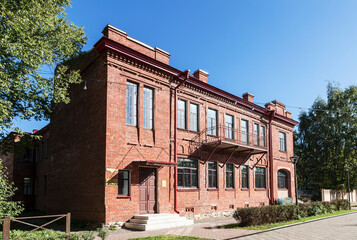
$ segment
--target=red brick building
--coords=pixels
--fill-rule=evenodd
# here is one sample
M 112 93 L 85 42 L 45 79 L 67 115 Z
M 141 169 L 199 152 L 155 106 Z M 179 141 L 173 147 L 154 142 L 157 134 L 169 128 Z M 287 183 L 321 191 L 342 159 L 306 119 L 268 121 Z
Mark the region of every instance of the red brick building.
M 25 167 L 32 170 L 28 173 L 21 173 L 15 182 L 20 187 L 19 194 L 23 197 L 23 192 L 32 197 L 28 204 L 35 208 L 49 213 L 70 212 L 76 218 L 108 223 L 127 220 L 137 213 L 170 213 L 191 214 L 229 211 L 237 207 L 266 205 L 284 197 L 295 198 L 293 167 L 290 158 L 293 154 L 293 127 L 297 124 L 281 102 L 273 101 L 262 107 L 253 103 L 253 94 L 247 93 L 241 98 L 208 84 L 209 74 L 199 69 L 191 75 L 189 71 L 181 71 L 169 65 L 170 54 L 158 47 L 153 48 L 129 36 L 123 31 L 109 25 L 103 31 L 103 37 L 95 44 L 93 49 L 76 60 L 84 80 L 82 84 L 73 86 L 70 91 L 71 103 L 55 105 L 55 115 L 48 126 L 37 133 L 44 136 L 33 151 L 31 161 L 22 161 Z M 7 162 L 17 158 L 7 156 Z M 19 174 L 15 166 L 12 175 Z

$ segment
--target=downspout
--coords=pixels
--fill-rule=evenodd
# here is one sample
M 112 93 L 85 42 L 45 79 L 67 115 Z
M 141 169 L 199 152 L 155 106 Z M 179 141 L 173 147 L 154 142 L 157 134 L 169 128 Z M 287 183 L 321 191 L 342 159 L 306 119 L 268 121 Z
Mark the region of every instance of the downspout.
M 177 99 L 177 89 L 181 87 L 189 78 L 190 74 L 190 70 L 188 70 L 184 72 L 186 75 L 184 80 L 177 85 L 174 89 L 174 162 L 177 163 Z M 176 213 L 180 213 L 179 212 L 177 209 L 177 165 L 175 165 L 174 172 L 174 210 Z
M 274 199 L 274 195 L 273 172 L 274 174 L 273 167 L 273 146 L 272 127 L 272 121 L 275 116 L 276 111 L 274 109 L 271 113 L 269 121 L 269 168 L 270 186 L 270 204 L 274 205 L 275 204 Z

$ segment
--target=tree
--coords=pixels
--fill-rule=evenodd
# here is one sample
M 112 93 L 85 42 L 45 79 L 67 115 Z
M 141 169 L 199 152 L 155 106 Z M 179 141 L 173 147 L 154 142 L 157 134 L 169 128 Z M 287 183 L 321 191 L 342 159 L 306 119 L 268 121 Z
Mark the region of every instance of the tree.
M 13 196 L 14 196 L 15 192 L 17 189 L 14 185 L 14 183 L 8 181 L 8 173 L 6 167 L 4 167 L 1 160 L 0 161 L 0 219 L 2 219 L 6 216 L 12 217 L 18 215 L 24 210 L 23 206 L 21 202 L 10 201 L 9 199 Z
M 357 188 L 357 86 L 354 85 L 342 90 L 333 84 L 329 83 L 327 87 L 327 101 L 317 98 L 309 111 L 301 113 L 299 117 L 300 122 L 298 131 L 295 134 L 295 153 L 300 156 L 297 168 L 297 174 L 299 177 L 299 186 L 306 192 L 312 194 L 315 198 L 319 198 L 320 188 L 335 189 L 347 189 L 347 174 L 344 168 L 348 165 L 351 169 L 350 174 L 350 182 L 352 190 Z
M 13 123 L 14 118 L 18 118 L 28 120 L 33 118 L 37 120 L 48 119 L 51 113 L 51 103 L 69 102 L 68 89 L 71 84 L 81 82 L 79 71 L 66 64 L 72 58 L 79 54 L 86 40 L 83 29 L 68 21 L 65 11 L 66 7 L 70 5 L 70 0 L 1 0 L 0 5 L 0 119 L 0 140 L 11 130 L 19 130 Z

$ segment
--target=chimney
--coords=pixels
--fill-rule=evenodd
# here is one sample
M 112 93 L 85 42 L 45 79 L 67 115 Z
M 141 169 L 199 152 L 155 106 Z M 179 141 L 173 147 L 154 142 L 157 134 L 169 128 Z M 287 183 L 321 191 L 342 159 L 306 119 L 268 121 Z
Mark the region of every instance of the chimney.
M 246 94 L 245 92 L 242 96 L 244 100 L 248 101 L 253 103 L 254 97 L 254 95 L 248 92 Z
M 285 115 L 287 118 L 291 118 L 291 112 L 287 111 L 285 111 Z
M 201 81 L 206 82 L 204 83 L 208 83 L 208 78 L 209 74 L 201 69 L 196 70 L 193 74 L 193 76 L 200 80 Z
M 274 110 L 275 110 L 275 105 L 271 102 L 265 104 L 265 108 L 271 111 Z

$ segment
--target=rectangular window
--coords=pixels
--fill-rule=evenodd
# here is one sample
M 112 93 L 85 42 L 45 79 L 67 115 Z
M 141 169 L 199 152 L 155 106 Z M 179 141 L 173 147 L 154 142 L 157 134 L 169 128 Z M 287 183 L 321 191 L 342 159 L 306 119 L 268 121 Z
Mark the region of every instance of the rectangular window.
M 282 132 L 279 132 L 279 149 L 280 151 L 284 151 L 285 153 L 286 149 L 286 134 Z
M 46 158 L 48 158 L 49 154 L 49 141 L 47 138 L 46 143 Z
M 208 162 L 208 187 L 211 188 L 217 188 L 217 162 Z
M 196 131 L 197 133 L 198 129 L 198 105 L 196 104 L 190 103 L 190 130 L 192 131 Z
M 32 179 L 30 178 L 24 178 L 24 195 L 32 195 Z
M 248 122 L 247 120 L 243 120 L 242 118 L 241 123 L 241 142 L 245 144 L 249 143 L 248 142 L 248 135 L 249 133 Z
M 241 173 L 242 181 L 242 185 L 241 187 L 246 189 L 249 188 L 249 170 L 248 172 L 249 167 L 245 165 L 241 166 Z
M 43 160 L 45 156 L 44 154 L 45 148 L 45 142 L 41 142 L 41 160 Z
M 177 183 L 178 187 L 185 188 L 197 188 L 198 186 L 198 161 L 196 160 L 179 158 L 178 160 L 177 175 Z
M 47 195 L 47 175 L 44 175 L 43 190 L 43 195 Z
M 130 171 L 124 170 L 119 170 L 118 175 L 118 195 L 123 196 L 130 196 Z
M 24 161 L 27 162 L 32 162 L 33 154 L 33 150 L 31 149 L 28 150 L 27 149 L 24 155 Z
M 226 138 L 229 139 L 233 139 L 234 137 L 234 117 L 231 115 L 226 114 L 225 117 L 226 134 Z
M 38 143 L 35 148 L 35 161 L 36 163 L 39 159 L 39 148 Z
M 260 129 L 260 145 L 265 147 L 266 145 L 266 130 L 265 126 L 261 126 Z
M 255 145 L 259 145 L 259 126 L 258 124 L 254 124 L 254 143 Z
M 266 188 L 266 183 L 265 168 L 260 167 L 256 167 L 255 170 L 255 187 L 258 188 Z
M 38 180 L 39 179 L 35 178 L 34 187 L 34 195 L 37 196 L 38 186 Z
M 217 111 L 212 109 L 208 109 L 208 134 L 210 135 L 217 136 L 217 125 L 218 127 L 217 120 Z
M 153 129 L 153 90 L 145 87 L 143 90 L 143 127 L 149 129 Z
M 177 117 L 177 124 L 178 128 L 182 129 L 186 129 L 186 101 L 180 99 L 178 100 Z
M 226 166 L 226 188 L 234 188 L 234 164 L 230 163 L 227 163 Z
M 136 126 L 137 124 L 137 84 L 131 83 L 132 82 L 127 82 L 126 102 L 126 123 L 129 125 Z

